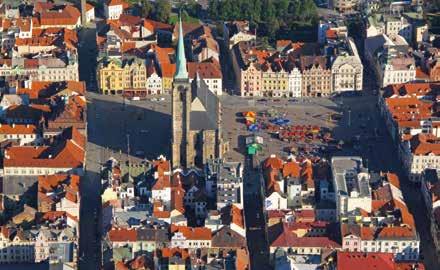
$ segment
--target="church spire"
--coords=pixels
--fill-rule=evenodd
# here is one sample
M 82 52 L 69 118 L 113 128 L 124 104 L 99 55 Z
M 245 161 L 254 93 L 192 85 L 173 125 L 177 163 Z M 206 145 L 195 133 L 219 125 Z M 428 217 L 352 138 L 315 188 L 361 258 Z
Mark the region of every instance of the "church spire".
M 181 17 L 179 14 L 179 30 L 178 41 L 176 59 L 176 71 L 174 75 L 175 80 L 176 79 L 188 79 L 188 74 L 186 64 L 185 50 L 184 45 L 183 34 Z

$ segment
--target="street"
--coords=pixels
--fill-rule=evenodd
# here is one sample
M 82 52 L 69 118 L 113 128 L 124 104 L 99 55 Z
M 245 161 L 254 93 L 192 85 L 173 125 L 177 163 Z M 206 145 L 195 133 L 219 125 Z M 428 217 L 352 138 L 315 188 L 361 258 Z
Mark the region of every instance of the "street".
M 82 270 L 99 269 L 101 260 L 100 244 L 101 234 L 99 228 L 99 221 L 101 205 L 100 192 L 100 165 L 96 158 L 96 153 L 99 152 L 95 145 L 88 141 L 86 149 L 85 175 L 81 182 L 80 226 L 79 239 L 78 267 Z M 96 71 L 93 70 L 96 65 L 96 55 L 93 54 L 96 49 L 96 34 L 94 29 L 85 28 L 80 31 L 79 36 L 80 42 L 87 45 L 79 47 L 80 75 L 80 80 L 86 81 L 86 85 L 90 85 L 91 81 L 94 77 L 89 75 Z M 95 125 L 93 114 L 89 114 L 95 109 L 88 102 L 87 111 L 87 125 L 88 139 L 90 139 L 90 133 L 94 131 Z
M 263 196 L 264 196 L 262 187 L 263 183 L 263 179 L 261 176 L 260 165 L 258 160 L 254 160 L 253 156 L 248 156 L 245 161 L 244 172 L 244 182 L 245 186 L 244 193 L 244 202 L 246 229 L 247 231 L 246 236 L 251 263 L 251 269 L 270 269 L 269 254 L 269 247 L 266 232 L 266 221 L 263 208 Z

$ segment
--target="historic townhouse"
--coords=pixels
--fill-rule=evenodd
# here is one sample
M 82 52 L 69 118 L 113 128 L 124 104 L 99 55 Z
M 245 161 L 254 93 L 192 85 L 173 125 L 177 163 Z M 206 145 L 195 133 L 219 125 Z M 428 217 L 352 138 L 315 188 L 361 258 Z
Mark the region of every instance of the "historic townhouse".
M 40 137 L 36 126 L 34 125 L 23 125 L 17 124 L 19 125 L 13 124 L 10 125 L 6 124 L 0 124 L 0 141 L 11 140 L 18 140 L 20 145 L 28 144 L 33 143 L 38 141 Z
M 291 97 L 301 97 L 302 81 L 302 75 L 300 70 L 297 66 L 297 65 L 293 63 L 289 65 L 289 62 L 288 65 L 288 86 L 288 96 Z
M 301 56 L 300 58 L 302 77 L 302 96 L 329 96 L 332 92 L 332 71 L 328 65 L 327 57 L 321 56 Z
M 79 81 L 78 61 L 76 56 L 66 53 L 62 58 L 52 57 L 54 56 L 46 57 L 42 57 L 33 59 L 15 58 L 12 60 L 4 60 L 0 68 L 0 76 L 18 76 L 22 75 L 27 76 L 32 80 L 43 81 Z
M 97 72 L 97 78 L 99 87 L 103 94 L 129 94 L 134 95 L 138 92 L 146 94 L 147 88 L 147 68 L 144 60 L 139 58 L 129 58 L 121 60 L 113 59 L 108 61 L 107 59 L 102 60 L 98 65 Z M 155 84 L 153 89 L 157 89 Z
M 363 82 L 363 66 L 361 61 L 355 44 L 352 39 L 347 39 L 346 42 L 348 49 L 343 51 L 339 52 L 332 64 L 331 70 L 332 74 L 332 81 L 333 85 L 332 87 L 334 92 L 349 91 L 353 90 L 358 91 L 362 90 Z
M 440 135 L 440 122 L 434 117 L 436 104 L 436 96 L 440 88 L 437 83 L 409 83 L 405 84 L 397 84 L 391 85 L 383 89 L 383 92 L 379 99 L 379 107 L 384 118 L 387 128 L 398 147 L 398 151 L 399 157 L 407 174 L 411 181 L 419 182 L 422 174 L 426 169 L 439 169 L 437 148 L 439 144 L 437 139 Z
M 34 236 L 30 233 L 14 227 L 2 226 L 0 233 L 0 264 L 4 265 L 10 263 L 35 263 L 35 247 Z
M 365 58 L 373 68 L 379 81 L 379 87 L 385 87 L 390 84 L 403 83 L 414 81 L 416 76 L 416 70 L 415 61 L 410 51 L 408 44 L 401 36 L 397 35 L 388 36 L 384 34 L 382 34 L 365 39 Z
M 129 7 L 129 4 L 127 3 L 123 0 L 107 0 L 104 4 L 104 13 L 107 19 L 111 20 L 115 20 L 119 19 L 125 9 Z
M 276 60 L 273 64 L 269 63 L 262 64 L 262 91 L 264 96 L 268 96 L 279 97 L 288 95 L 288 74 L 283 68 L 282 64 L 280 60 Z

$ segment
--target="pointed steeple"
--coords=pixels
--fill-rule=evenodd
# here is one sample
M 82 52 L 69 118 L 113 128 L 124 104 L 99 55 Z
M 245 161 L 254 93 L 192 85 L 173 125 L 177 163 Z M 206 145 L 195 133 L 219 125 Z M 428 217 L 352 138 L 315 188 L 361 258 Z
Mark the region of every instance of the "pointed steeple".
M 186 64 L 185 50 L 184 45 L 183 34 L 181 17 L 179 14 L 179 32 L 177 49 L 176 58 L 176 71 L 174 75 L 174 79 L 188 79 L 188 74 Z

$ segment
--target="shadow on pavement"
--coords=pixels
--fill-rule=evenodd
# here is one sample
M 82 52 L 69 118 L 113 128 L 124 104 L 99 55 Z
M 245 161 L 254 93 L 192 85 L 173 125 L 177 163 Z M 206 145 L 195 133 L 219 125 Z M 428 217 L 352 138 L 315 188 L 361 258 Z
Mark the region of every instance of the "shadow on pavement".
M 88 115 L 88 141 L 109 151 L 118 157 L 118 154 L 123 155 L 127 155 L 129 147 L 131 156 L 144 157 L 151 159 L 155 158 L 161 154 L 169 157 L 170 152 L 171 132 L 171 115 L 151 110 L 135 104 L 124 104 L 116 102 L 95 99 L 89 104 Z M 129 140 L 126 136 L 129 135 Z

